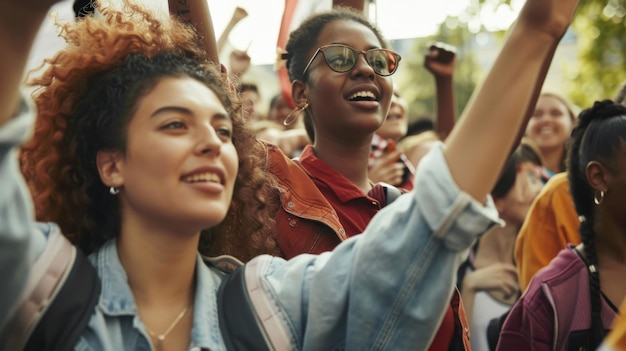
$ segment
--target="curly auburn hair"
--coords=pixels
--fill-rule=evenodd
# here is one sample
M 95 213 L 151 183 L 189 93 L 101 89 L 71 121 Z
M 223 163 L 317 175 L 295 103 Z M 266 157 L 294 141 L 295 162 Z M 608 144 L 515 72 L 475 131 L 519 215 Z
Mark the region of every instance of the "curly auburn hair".
M 20 161 L 25 178 L 33 194 L 38 220 L 56 222 L 68 238 L 87 253 L 95 251 L 107 240 L 117 236 L 120 229 L 120 204 L 118 198 L 110 195 L 100 178 L 95 160 L 98 150 L 125 150 L 127 125 L 139 101 L 164 77 L 191 77 L 204 84 L 214 92 L 231 116 L 233 125 L 233 143 L 239 155 L 239 170 L 229 211 L 221 225 L 202 231 L 199 249 L 203 255 L 230 254 L 244 261 L 263 253 L 280 254 L 274 239 L 275 225 L 273 218 L 278 206 L 273 180 L 265 171 L 265 150 L 245 125 L 238 99 L 214 64 L 208 63 L 193 28 L 172 19 L 158 19 L 154 14 L 135 4 L 125 3 L 122 9 L 101 6 L 98 17 L 89 16 L 76 22 L 61 24 L 61 34 L 69 44 L 40 67 L 41 74 L 28 84 L 37 87 L 33 94 L 38 113 L 33 140 L 21 149 Z

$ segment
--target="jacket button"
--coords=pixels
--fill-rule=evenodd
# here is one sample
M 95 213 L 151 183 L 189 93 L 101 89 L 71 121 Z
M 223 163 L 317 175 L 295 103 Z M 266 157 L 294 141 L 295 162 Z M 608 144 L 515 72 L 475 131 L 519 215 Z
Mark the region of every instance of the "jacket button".
M 289 206 L 290 208 L 294 207 L 294 203 L 292 202 L 288 202 L 287 206 L 288 204 L 288 208 Z
M 292 227 L 297 227 L 298 223 L 297 219 L 289 219 L 289 226 Z
M 342 228 L 340 228 L 339 231 L 340 234 L 345 234 L 345 230 Z

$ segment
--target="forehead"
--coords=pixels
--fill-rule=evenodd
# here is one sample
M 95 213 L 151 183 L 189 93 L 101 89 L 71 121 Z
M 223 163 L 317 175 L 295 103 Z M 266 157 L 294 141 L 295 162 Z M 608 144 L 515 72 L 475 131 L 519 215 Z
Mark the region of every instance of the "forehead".
M 555 107 L 560 109 L 567 110 L 567 108 L 563 102 L 558 98 L 554 96 L 550 95 L 543 95 L 539 97 L 538 105 L 542 105 L 548 107 Z
M 138 101 L 138 105 L 139 109 L 155 110 L 166 105 L 180 105 L 184 106 L 188 105 L 192 107 L 205 108 L 217 113 L 227 114 L 224 106 L 214 91 L 198 80 L 188 77 L 166 77 L 159 80 L 152 90 L 150 91 Z
M 354 47 L 356 49 L 363 50 L 371 48 L 378 48 L 383 46 L 382 44 L 374 32 L 367 26 L 353 20 L 336 20 L 327 24 L 321 31 L 317 41 L 317 47 L 329 44 L 337 43 L 344 44 Z M 314 50 L 318 48 L 311 48 Z

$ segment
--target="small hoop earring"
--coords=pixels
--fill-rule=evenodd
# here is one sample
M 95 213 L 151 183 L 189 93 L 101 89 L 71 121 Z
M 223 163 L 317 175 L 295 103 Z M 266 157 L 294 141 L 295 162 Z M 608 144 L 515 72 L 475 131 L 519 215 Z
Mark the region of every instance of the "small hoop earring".
M 112 195 L 116 195 L 119 194 L 120 190 L 120 189 L 113 186 L 112 185 L 109 189 L 109 193 Z
M 301 113 L 309 107 L 309 105 L 308 101 L 305 101 L 304 105 L 298 107 L 291 111 L 288 115 L 283 121 L 283 125 L 287 126 L 293 123 Z
M 605 192 L 600 190 L 598 193 L 598 191 L 594 192 L 593 200 L 596 205 L 600 205 L 603 201 L 604 200 Z

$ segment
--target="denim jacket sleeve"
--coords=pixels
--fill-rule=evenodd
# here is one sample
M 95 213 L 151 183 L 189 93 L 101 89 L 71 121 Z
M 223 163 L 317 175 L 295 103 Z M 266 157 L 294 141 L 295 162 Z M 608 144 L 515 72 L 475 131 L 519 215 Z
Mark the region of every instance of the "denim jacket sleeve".
M 0 129 L 0 280 L 2 284 L 0 291 L 0 330 L 1 330 L 16 306 L 27 279 L 30 266 L 45 245 L 45 239 L 35 223 L 30 194 L 19 171 L 16 148 L 30 136 L 34 114 L 24 99 L 15 116 L 7 121 Z
M 248 268 L 257 278 L 267 300 L 266 305 L 282 328 L 286 330 L 287 348 L 309 350 L 426 350 L 441 322 L 455 285 L 455 272 L 475 239 L 500 220 L 491 198 L 483 205 L 458 189 L 450 174 L 442 153 L 443 145 L 439 144 L 422 162 L 417 173 L 415 190 L 403 195 L 376 215 L 363 234 L 343 242 L 333 251 L 318 256 L 300 255 L 289 261 L 265 256 L 249 263 Z

